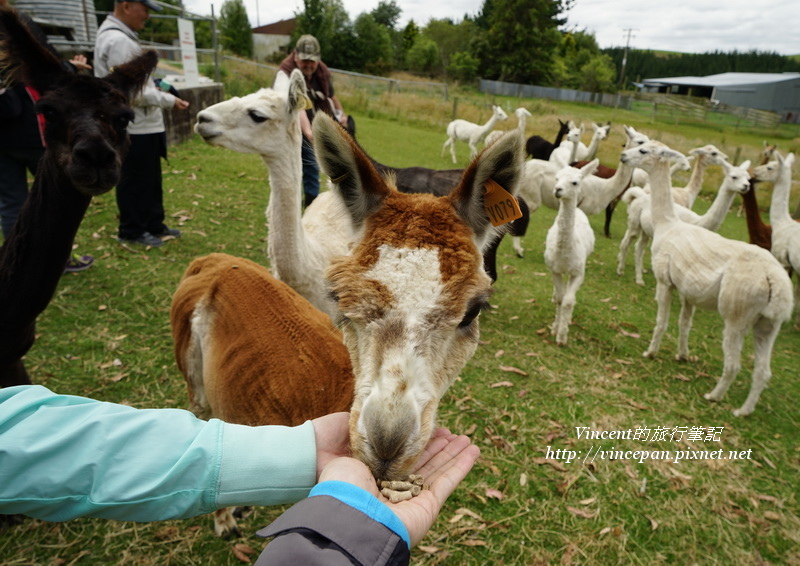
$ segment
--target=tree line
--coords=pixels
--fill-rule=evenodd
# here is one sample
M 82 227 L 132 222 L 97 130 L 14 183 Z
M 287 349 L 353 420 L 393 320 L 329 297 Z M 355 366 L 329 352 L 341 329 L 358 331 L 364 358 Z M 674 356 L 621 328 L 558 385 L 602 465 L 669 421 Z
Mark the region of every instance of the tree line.
M 650 78 L 693 75 L 700 76 L 726 72 L 800 72 L 800 61 L 771 52 L 718 52 L 698 54 L 668 53 L 634 49 L 628 51 L 624 77 L 620 77 L 624 48 L 600 49 L 594 35 L 584 30 L 566 29 L 566 14 L 576 0 L 485 0 L 478 14 L 464 14 L 461 20 L 433 19 L 422 25 L 411 20 L 404 26 L 398 26 L 402 10 L 394 0 L 380 0 L 373 10 L 350 17 L 341 0 L 303 0 L 303 9 L 295 14 L 297 26 L 291 38 L 291 46 L 300 35 L 308 33 L 318 37 L 323 51 L 323 59 L 329 67 L 378 75 L 404 71 L 435 80 L 452 81 L 468 84 L 479 78 L 595 92 L 615 92 L 619 88 L 632 89 L 632 82 Z M 243 57 L 253 56 L 253 40 L 248 15 L 242 0 L 225 0 L 218 16 L 218 38 L 223 48 Z M 175 20 L 153 19 L 140 34 L 143 39 L 170 44 L 177 35 Z M 198 47 L 211 47 L 211 28 L 209 22 L 195 22 L 195 34 Z M 98 10 L 109 9 L 115 0 L 94 0 Z M 277 63 L 287 54 L 278 52 L 270 62 Z M 180 0 L 164 0 L 177 8 Z

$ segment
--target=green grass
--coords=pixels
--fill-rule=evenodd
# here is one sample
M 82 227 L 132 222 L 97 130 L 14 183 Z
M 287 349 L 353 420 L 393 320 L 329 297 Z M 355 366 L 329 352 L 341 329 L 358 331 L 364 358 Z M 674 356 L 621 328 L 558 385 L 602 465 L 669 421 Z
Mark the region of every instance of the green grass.
M 800 417 L 798 413 L 800 332 L 786 325 L 777 339 L 772 364 L 774 376 L 752 416 L 737 420 L 730 411 L 742 404 L 751 383 L 752 341 L 746 343 L 741 374 L 722 403 L 712 404 L 703 399 L 722 371 L 721 322 L 716 312 L 697 311 L 689 344 L 695 363 L 675 362 L 677 300 L 660 355 L 654 360 L 642 359 L 655 319 L 654 281 L 648 272 L 644 289 L 633 283 L 632 254 L 624 278 L 615 275 L 616 255 L 625 224 L 624 205 L 615 213 L 611 239 L 602 238 L 602 216 L 591 218 L 599 238 L 576 306 L 568 347 L 556 347 L 547 330 L 553 316 L 551 280 L 543 261 L 544 236 L 556 213 L 542 208 L 533 215 L 522 259 L 515 257 L 507 238 L 498 252 L 500 273 L 490 310 L 481 316 L 482 345 L 442 401 L 439 420 L 454 431 L 467 433 L 482 450 L 481 459 L 447 504 L 428 536 L 412 554 L 414 564 L 800 564 Z M 97 258 L 91 270 L 64 276 L 52 303 L 38 321 L 38 340 L 25 361 L 35 381 L 58 391 L 143 407 L 187 407 L 186 389 L 174 363 L 168 314 L 172 294 L 191 259 L 218 250 L 266 263 L 264 210 L 269 193 L 265 167 L 259 158 L 207 146 L 195 138 L 173 149 L 164 173 L 169 225 L 183 229 L 184 237 L 152 251 L 123 247 L 116 242 L 116 208 L 113 193 L 94 199 L 76 240 L 77 249 Z M 246 535 L 234 542 L 214 538 L 209 517 L 145 524 L 83 519 L 58 524 L 29 520 L 0 534 L 0 563 L 7 565 L 84 564 L 186 565 L 237 564 L 235 544 L 260 550 L 264 542 L 253 533 L 276 517 L 283 508 L 261 508 L 239 523 Z M 445 135 L 436 115 L 427 122 L 401 109 L 356 111 L 360 143 L 380 161 L 397 166 L 454 167 L 439 154 Z M 579 105 L 559 106 L 542 103 L 528 133 L 540 128 L 555 132 L 555 117 L 614 122 L 612 138 L 601 147 L 601 160 L 613 166 L 622 141 L 620 123 L 628 123 L 683 151 L 712 142 L 732 156 L 738 148 L 743 158 L 757 159 L 761 137 L 672 125 L 658 129 L 630 113 Z M 752 450 L 751 458 L 738 461 L 706 459 L 683 462 L 596 459 L 593 463 L 546 461 L 546 447 L 586 451 L 600 443 L 606 449 L 694 449 Z M 601 430 L 624 430 L 637 427 L 723 427 L 720 442 L 579 441 L 575 426 Z M 727 237 L 746 240 L 745 220 L 730 213 L 721 231 Z M 710 174 L 695 210 L 704 211 L 722 176 Z M 461 143 L 457 148 L 462 167 L 469 150 Z

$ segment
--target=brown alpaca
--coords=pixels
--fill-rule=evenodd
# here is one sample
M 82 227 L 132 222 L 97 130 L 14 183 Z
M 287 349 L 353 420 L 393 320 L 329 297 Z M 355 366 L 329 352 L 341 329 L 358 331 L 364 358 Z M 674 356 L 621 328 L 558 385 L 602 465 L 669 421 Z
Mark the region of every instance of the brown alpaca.
M 31 383 L 21 359 L 33 345 L 36 318 L 46 308 L 54 293 L 72 249 L 73 240 L 92 197 L 110 191 L 118 181 L 121 161 L 128 147 L 127 124 L 134 117 L 128 101 L 140 89 L 156 65 L 156 53 L 146 53 L 103 79 L 69 73 L 62 66 L 59 59 L 38 43 L 12 10 L 0 8 L 0 29 L 6 30 L 0 39 L 0 66 L 4 67 L 9 76 L 35 88 L 42 94 L 36 108 L 47 120 L 45 135 L 46 147 L 33 187 L 12 231 L 0 250 L 0 387 Z
M 194 260 L 187 269 L 174 295 L 170 312 L 176 362 L 186 380 L 192 411 L 201 418 L 216 418 L 236 424 L 296 426 L 310 419 L 349 409 L 353 398 L 353 376 L 348 352 L 342 341 L 340 332 L 333 327 L 329 317 L 284 283 L 277 280 L 263 267 L 249 260 L 219 253 L 215 253 Z M 240 533 L 230 509 L 221 509 L 214 513 L 215 534 L 225 538 Z

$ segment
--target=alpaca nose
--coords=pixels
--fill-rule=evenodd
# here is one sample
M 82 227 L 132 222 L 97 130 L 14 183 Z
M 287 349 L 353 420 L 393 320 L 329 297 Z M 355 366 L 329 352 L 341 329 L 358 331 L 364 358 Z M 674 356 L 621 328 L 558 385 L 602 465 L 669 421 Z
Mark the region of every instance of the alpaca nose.
M 103 140 L 82 140 L 76 144 L 73 150 L 73 156 L 75 160 L 85 166 L 101 169 L 114 165 L 116 158 L 116 153 L 110 145 Z

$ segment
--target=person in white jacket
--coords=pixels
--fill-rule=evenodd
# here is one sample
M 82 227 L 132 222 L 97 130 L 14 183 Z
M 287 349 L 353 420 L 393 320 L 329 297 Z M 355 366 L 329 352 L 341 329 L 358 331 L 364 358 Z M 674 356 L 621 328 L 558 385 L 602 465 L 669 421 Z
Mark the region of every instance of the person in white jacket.
M 165 223 L 161 167 L 160 159 L 166 156 L 166 132 L 162 109 L 169 108 L 187 109 L 190 103 L 174 95 L 157 88 L 154 81 L 148 81 L 141 94 L 133 102 L 135 118 L 128 128 L 131 146 L 122 166 L 121 179 L 116 188 L 116 197 L 120 215 L 118 237 L 119 242 L 140 244 L 155 247 L 162 246 L 164 236 L 180 237 L 180 231 L 168 228 Z M 96 37 L 94 56 L 94 72 L 96 77 L 103 77 L 109 74 L 114 66 L 126 63 L 142 52 L 137 33 L 142 29 L 149 18 L 150 9 L 160 11 L 161 7 L 149 0 L 123 1 L 116 0 L 113 12 L 99 26 Z

